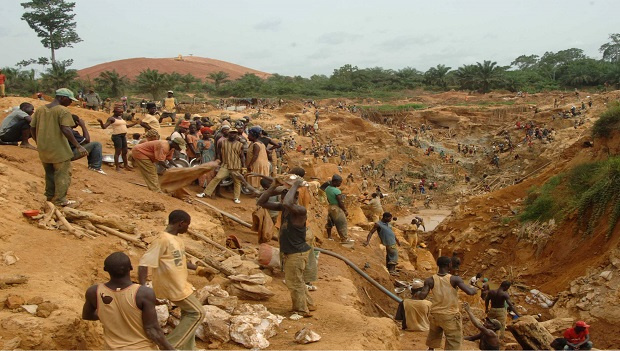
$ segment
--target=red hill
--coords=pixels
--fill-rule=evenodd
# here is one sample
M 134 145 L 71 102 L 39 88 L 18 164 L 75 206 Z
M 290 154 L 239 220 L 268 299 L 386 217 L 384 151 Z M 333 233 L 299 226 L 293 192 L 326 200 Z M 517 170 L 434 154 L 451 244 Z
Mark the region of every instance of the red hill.
M 135 58 L 119 60 L 100 64 L 79 70 L 78 73 L 80 78 L 88 78 L 92 79 L 98 77 L 102 72 L 116 70 L 121 76 L 124 75 L 133 80 L 142 70 L 149 68 L 158 71 L 161 73 L 169 73 L 176 72 L 183 75 L 189 73 L 198 78 L 203 80 L 211 73 L 221 71 L 228 73 L 231 79 L 236 79 L 247 73 L 251 73 L 263 78 L 268 78 L 271 74 L 223 61 L 214 59 L 190 56 L 180 58 Z

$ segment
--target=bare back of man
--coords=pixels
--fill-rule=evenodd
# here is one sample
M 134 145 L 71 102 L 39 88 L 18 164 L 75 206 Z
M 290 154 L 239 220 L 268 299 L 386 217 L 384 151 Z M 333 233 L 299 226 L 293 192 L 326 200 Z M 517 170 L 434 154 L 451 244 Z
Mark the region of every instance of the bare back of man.
M 491 308 L 502 308 L 506 307 L 506 301 L 509 301 L 510 297 L 508 293 L 505 291 L 498 289 L 496 290 L 490 290 L 487 295 L 490 302 Z

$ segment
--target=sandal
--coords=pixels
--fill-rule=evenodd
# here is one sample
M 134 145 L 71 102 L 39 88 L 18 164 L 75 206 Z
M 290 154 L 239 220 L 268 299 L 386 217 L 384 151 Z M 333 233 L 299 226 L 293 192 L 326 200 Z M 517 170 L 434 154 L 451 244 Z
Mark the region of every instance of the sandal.
M 68 200 L 65 202 L 58 205 L 62 207 L 66 207 L 70 206 L 69 207 L 73 205 L 77 204 L 77 201 L 72 200 Z

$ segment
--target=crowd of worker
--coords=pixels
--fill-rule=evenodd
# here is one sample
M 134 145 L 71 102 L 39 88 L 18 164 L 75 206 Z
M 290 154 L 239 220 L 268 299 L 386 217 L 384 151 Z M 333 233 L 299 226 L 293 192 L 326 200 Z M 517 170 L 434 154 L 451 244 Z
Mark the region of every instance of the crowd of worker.
M 197 180 L 204 189 L 197 197 L 215 197 L 221 182 L 230 177 L 233 183 L 233 201 L 240 204 L 242 185 L 258 196 L 256 205 L 266 211 L 266 219 L 278 224 L 278 237 L 285 283 L 291 295 L 293 316 L 311 317 L 316 307 L 310 295 L 317 272 L 314 250 L 314 237 L 307 225 L 309 211 L 315 204 L 304 171 L 298 167 L 289 170 L 283 159 L 287 151 L 305 152 L 292 136 L 275 142 L 260 126 L 252 124 L 248 116 L 235 121 L 228 118 L 217 121 L 189 114 L 177 119 L 178 102 L 169 90 L 159 113 L 156 103 L 145 102 L 145 115 L 137 122 L 124 104 L 112 105 L 110 118 L 97 120 L 102 129 L 110 128 L 116 171 L 138 169 L 150 191 L 160 192 L 158 167 L 165 170 L 181 160 L 198 164 L 216 163 L 214 170 Z M 195 349 L 195 330 L 204 318 L 204 311 L 187 279 L 189 269 L 204 277 L 208 271 L 187 261 L 183 242 L 177 235 L 187 232 L 192 219 L 186 211 L 176 210 L 169 214 L 168 225 L 150 245 L 138 264 L 139 285 L 129 279 L 132 266 L 128 256 L 117 251 L 104 260 L 104 269 L 111 276 L 108 282 L 94 285 L 87 290 L 83 319 L 100 320 L 104 326 L 104 348 L 109 349 Z M 437 259 L 438 273 L 410 286 L 411 299 L 404 299 L 398 314 L 405 330 L 428 331 L 426 344 L 431 349 L 439 348 L 445 338 L 445 350 L 462 350 L 462 340 L 479 341 L 481 350 L 499 350 L 509 318 L 518 318 L 519 314 L 509 298 L 510 281 L 503 281 L 497 289 L 490 289 L 490 282 L 479 273 L 466 284 L 459 275 L 459 259 L 441 256 Z M 45 197 L 59 206 L 71 206 L 76 202 L 66 198 L 71 181 L 71 161 L 87 156 L 89 169 L 102 174 L 102 144 L 92 140 L 85 121 L 65 108 L 77 100 L 71 89 L 57 89 L 53 102 L 35 109 L 30 103 L 22 103 L 0 125 L 0 141 L 4 144 L 15 144 L 25 148 L 36 149 L 28 140 L 33 139 L 45 172 Z M 369 245 L 375 232 L 386 251 L 385 265 L 390 274 L 397 275 L 399 241 L 391 223 L 395 218 L 382 207 L 383 190 L 377 184 L 375 191 L 363 200 L 371 209 L 372 226 L 363 245 Z M 332 231 L 335 226 L 341 245 L 352 245 L 354 241 L 348 236 L 347 208 L 342 187 L 344 179 L 340 174 L 335 174 L 319 187 L 327 202 L 326 232 L 328 240 L 333 240 Z M 480 293 L 487 317 L 481 322 L 466 303 L 464 309 L 479 334 L 463 337 L 458 289 L 469 295 Z M 592 349 L 588 324 L 579 321 L 551 345 L 556 349 Z M 182 310 L 180 322 L 167 337 L 160 328 L 155 313 L 156 298 L 169 300 Z M 333 157 L 341 168 L 355 156 L 351 148 L 335 145 L 331 140 L 323 144 L 313 137 L 311 153 L 323 157 L 323 163 Z M 368 178 L 386 180 L 386 165 L 373 160 L 360 167 L 361 191 L 366 194 L 369 187 Z M 411 185 L 412 191 L 425 195 L 425 206 L 431 207 L 432 198 L 426 191 L 438 189 L 438 182 L 421 179 L 419 183 Z M 105 105 L 92 90 L 84 96 L 87 108 L 95 109 Z M 176 125 L 170 136 L 162 138 L 160 124 L 167 117 Z M 405 180 L 394 174 L 387 181 L 390 190 L 396 190 Z M 465 155 L 476 155 L 477 145 L 459 145 L 457 150 Z M 537 138 L 546 132 L 529 123 L 523 128 Z M 416 216 L 410 223 L 426 230 L 422 218 Z M 133 133 L 128 139 L 129 129 L 134 126 L 143 127 L 143 133 Z M 149 270 L 152 270 L 153 290 L 145 285 Z M 495 155 L 504 150 L 501 144 L 492 148 Z M 350 172 L 345 182 L 354 183 L 354 176 Z M 425 132 L 430 129 L 423 124 L 419 131 Z M 511 147 L 510 137 L 506 134 L 506 143 Z M 293 175 L 287 178 L 277 176 L 285 173 Z M 320 117 L 317 110 L 315 126 Z M 432 301 L 426 299 L 432 291 Z

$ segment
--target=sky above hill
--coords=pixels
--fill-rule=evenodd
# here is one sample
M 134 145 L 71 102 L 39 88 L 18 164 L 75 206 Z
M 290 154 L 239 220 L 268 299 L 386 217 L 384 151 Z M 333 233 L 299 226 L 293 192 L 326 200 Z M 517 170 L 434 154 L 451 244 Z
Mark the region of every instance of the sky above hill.
M 517 0 L 509 1 L 487 0 L 363 0 L 316 0 L 308 2 L 286 0 L 236 0 L 232 1 L 190 0 L 79 0 L 75 8 L 78 35 L 84 40 L 73 47 L 57 51 L 58 59 L 74 59 L 73 68 L 81 69 L 104 62 L 133 57 L 175 57 L 179 54 L 206 57 L 222 60 L 267 72 L 308 77 L 314 74 L 331 74 L 335 68 L 350 64 L 363 68 L 379 66 L 396 70 L 408 66 L 423 71 L 438 64 L 454 67 L 489 59 L 506 66 L 521 54 L 541 54 L 575 47 L 583 49 L 588 56 L 600 58 L 599 47 L 608 41 L 609 34 L 619 32 L 617 16 L 620 11 L 620 0 Z M 33 31 L 20 17 L 24 11 L 18 0 L 3 0 L 0 27 L 0 67 L 11 66 L 24 59 L 50 55 Z

